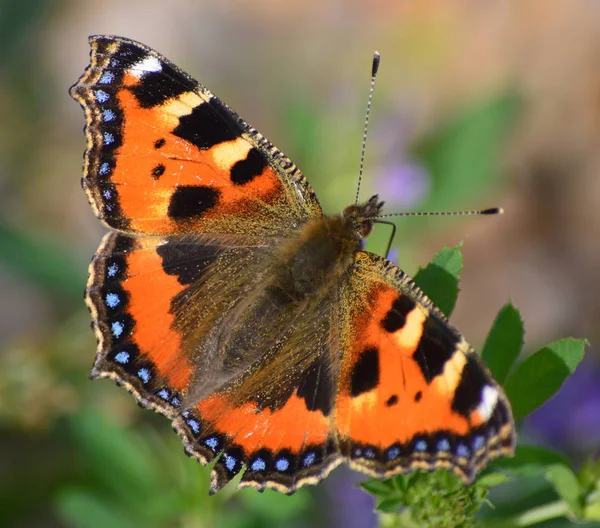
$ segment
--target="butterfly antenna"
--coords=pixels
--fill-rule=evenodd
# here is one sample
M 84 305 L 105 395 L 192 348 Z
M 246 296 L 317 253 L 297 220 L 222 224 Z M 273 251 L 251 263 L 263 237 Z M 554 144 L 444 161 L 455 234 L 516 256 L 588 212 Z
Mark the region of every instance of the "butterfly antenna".
M 453 212 L 409 212 L 386 214 L 370 218 L 373 219 L 379 219 L 389 217 L 412 216 L 453 216 L 476 215 L 488 215 L 503 214 L 504 210 L 500 207 L 491 208 L 482 210 L 459 211 Z
M 374 91 L 376 77 L 380 62 L 380 56 L 379 52 L 375 51 L 373 57 L 372 65 L 371 82 L 364 125 L 362 141 L 361 155 L 359 173 L 356 197 L 355 204 L 358 204 L 360 188 L 363 172 L 367 135 L 369 118 L 372 99 Z

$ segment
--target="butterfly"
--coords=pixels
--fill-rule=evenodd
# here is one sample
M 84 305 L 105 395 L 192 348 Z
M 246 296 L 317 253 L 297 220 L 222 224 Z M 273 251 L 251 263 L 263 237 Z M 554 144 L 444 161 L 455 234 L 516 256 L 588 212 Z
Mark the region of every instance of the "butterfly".
M 515 430 L 509 401 L 470 345 L 404 272 L 386 259 L 361 249 L 383 204 L 376 195 L 333 216 L 325 216 L 313 190 L 297 166 L 202 85 L 157 52 L 140 43 L 116 36 L 92 36 L 90 64 L 70 92 L 85 110 L 87 147 L 82 183 L 95 214 L 110 228 L 91 262 L 86 297 L 99 347 L 90 378 L 111 378 L 131 392 L 140 405 L 166 416 L 183 441 L 185 452 L 203 464 L 213 463 L 210 492 L 214 494 L 244 469 L 239 485 L 291 493 L 302 486 L 317 483 L 342 462 L 371 476 L 382 478 L 414 470 L 450 469 L 469 484 L 490 459 L 514 452 Z

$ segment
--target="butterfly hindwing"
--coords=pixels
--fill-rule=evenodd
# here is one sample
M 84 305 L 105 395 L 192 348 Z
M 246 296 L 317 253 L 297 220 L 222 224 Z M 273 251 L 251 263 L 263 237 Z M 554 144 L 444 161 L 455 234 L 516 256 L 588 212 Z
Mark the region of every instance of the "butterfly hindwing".
M 118 37 L 95 36 L 90 38 L 91 61 L 83 76 L 71 89 L 71 94 L 84 108 L 87 120 L 86 132 L 88 147 L 85 157 L 83 184 L 96 214 L 111 227 L 122 231 L 160 235 L 197 232 L 279 235 L 297 227 L 302 222 L 322 215 L 317 198 L 302 174 L 293 163 L 209 91 L 157 52 L 137 42 Z
M 292 303 L 274 289 L 267 287 L 262 295 L 254 301 L 252 312 L 238 318 L 239 338 L 230 333 L 223 345 L 228 354 L 240 354 L 247 366 L 218 390 L 195 403 L 176 425 L 186 444 L 188 453 L 205 463 L 220 455 L 214 467 L 211 489 L 216 492 L 240 471 L 244 464 L 246 468 L 239 485 L 263 489 L 267 487 L 289 493 L 303 485 L 317 482 L 342 461 L 337 446 L 333 422 L 337 374 L 339 367 L 331 354 L 332 336 L 330 305 L 322 302 L 319 309 L 311 303 Z M 262 350 L 261 356 L 250 362 L 245 350 Z M 269 325 L 268 333 L 255 327 L 256 321 Z
M 344 354 L 336 412 L 336 425 L 342 452 L 354 467 L 377 477 L 389 476 L 414 469 L 450 468 L 469 483 L 489 459 L 512 453 L 514 446 L 514 428 L 510 407 L 502 390 L 491 377 L 479 357 L 432 303 L 401 270 L 381 257 L 360 251 L 356 256 L 354 271 L 342 289 L 344 318 Z

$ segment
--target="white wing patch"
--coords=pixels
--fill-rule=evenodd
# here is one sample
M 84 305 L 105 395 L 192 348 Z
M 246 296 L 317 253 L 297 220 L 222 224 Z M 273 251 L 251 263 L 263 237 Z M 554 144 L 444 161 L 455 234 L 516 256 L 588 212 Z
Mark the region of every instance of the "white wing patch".
M 162 66 L 158 58 L 152 56 L 148 56 L 136 63 L 131 66 L 129 73 L 139 79 L 143 77 L 144 74 L 158 72 L 162 70 Z
M 497 389 L 491 386 L 487 385 L 482 389 L 481 398 L 482 398 L 480 403 L 476 410 L 482 416 L 485 421 L 489 420 L 496 406 L 498 400 L 499 394 Z

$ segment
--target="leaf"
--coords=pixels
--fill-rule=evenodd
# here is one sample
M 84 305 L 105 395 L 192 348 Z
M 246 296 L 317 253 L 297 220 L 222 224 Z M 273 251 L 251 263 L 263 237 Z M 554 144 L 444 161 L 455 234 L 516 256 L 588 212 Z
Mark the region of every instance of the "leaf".
M 430 200 L 422 206 L 430 210 L 451 207 L 455 204 L 463 203 L 468 195 L 477 195 L 499 175 L 498 166 L 498 159 L 519 106 L 519 99 L 513 92 L 500 94 L 466 110 L 447 125 L 440 128 L 424 142 L 415 149 L 415 155 L 428 170 L 434 179 L 434 183 Z
M 400 508 L 404 506 L 404 501 L 400 498 L 392 498 L 384 500 L 376 506 L 376 510 L 379 511 L 388 513 L 397 512 Z
M 413 280 L 445 315 L 449 317 L 455 305 L 458 296 L 460 275 L 463 265 L 461 249 L 462 243 L 453 248 L 444 248 L 435 256 L 431 263 L 424 268 L 418 271 Z
M 554 464 L 546 470 L 546 477 L 553 485 L 557 492 L 569 506 L 571 511 L 578 517 L 581 517 L 583 513 L 582 492 L 577 477 L 570 467 L 560 464 Z
M 492 472 L 483 475 L 476 480 L 476 485 L 484 487 L 489 489 L 505 483 L 510 480 L 506 474 L 497 472 Z
M 585 340 L 567 338 L 548 345 L 534 353 L 517 366 L 507 379 L 505 385 L 505 390 L 511 402 L 515 419 L 521 419 L 552 397 L 560 388 L 568 376 L 572 374 L 584 356 Z
M 540 474 L 545 468 L 551 465 L 560 465 L 569 466 L 569 461 L 560 453 L 549 449 L 536 446 L 524 445 L 518 445 L 515 454 L 512 458 L 504 458 L 493 461 L 488 467 L 495 469 L 502 468 L 508 469 L 514 474 L 531 476 Z
M 507 303 L 499 312 L 489 333 L 482 351 L 482 358 L 499 384 L 503 384 L 522 348 L 524 341 L 524 329 L 522 320 L 518 309 L 514 307 L 511 303 Z
M 390 479 L 381 481 L 373 479 L 375 480 L 371 480 L 359 483 L 359 487 L 377 497 L 384 497 L 395 491 L 393 480 Z

